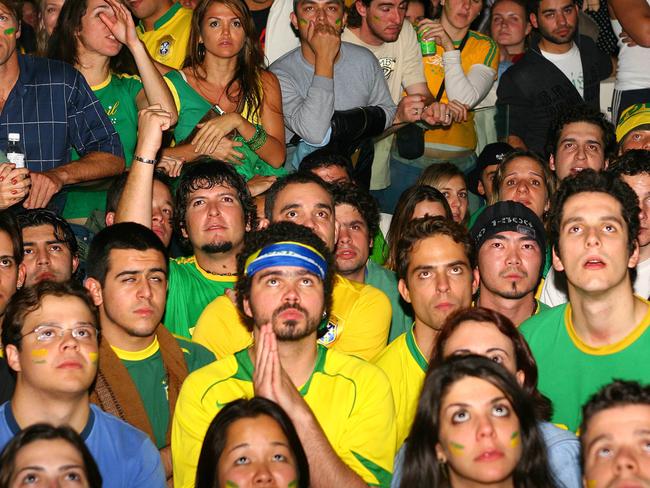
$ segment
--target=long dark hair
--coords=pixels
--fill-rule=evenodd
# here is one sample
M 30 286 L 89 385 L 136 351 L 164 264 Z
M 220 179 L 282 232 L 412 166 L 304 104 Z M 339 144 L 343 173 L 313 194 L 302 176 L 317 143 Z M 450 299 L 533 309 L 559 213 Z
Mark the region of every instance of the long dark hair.
M 389 269 L 396 270 L 397 264 L 397 244 L 401 237 L 408 223 L 412 218 L 416 205 L 423 201 L 439 202 L 445 210 L 445 218 L 452 220 L 452 212 L 446 199 L 442 193 L 431 186 L 425 185 L 416 185 L 407 189 L 402 193 L 396 206 L 386 238 L 389 246 L 389 255 L 385 266 Z
M 250 399 L 239 399 L 228 404 L 218 413 L 209 426 L 203 443 L 198 463 L 195 484 L 195 488 L 218 488 L 217 466 L 226 444 L 228 428 L 237 420 L 265 416 L 272 418 L 279 426 L 287 438 L 290 450 L 295 458 L 297 475 L 297 488 L 308 488 L 310 484 L 309 467 L 306 455 L 295 429 L 289 417 L 281 407 L 272 401 L 261 397 L 254 397 Z
M 524 381 L 522 388 L 533 400 L 538 419 L 546 421 L 550 420 L 552 413 L 552 405 L 549 399 L 542 395 L 537 388 L 538 372 L 536 362 L 527 342 L 509 318 L 493 310 L 481 307 L 460 309 L 448 317 L 439 332 L 432 354 L 430 364 L 441 364 L 444 360 L 444 350 L 447 342 L 461 324 L 468 321 L 483 322 L 493 324 L 499 332 L 511 341 L 515 355 L 515 365 L 517 370 L 521 370 L 524 374 Z
M 87 0 L 66 0 L 59 15 L 57 23 L 48 42 L 47 57 L 51 59 L 55 59 L 63 61 L 74 66 L 79 64 L 78 53 L 78 36 L 80 32 L 82 19 L 87 11 Z M 138 72 L 136 63 L 129 49 L 123 46 L 117 55 L 110 58 L 109 67 L 111 72 L 119 74 L 137 74 Z
M 90 488 L 102 488 L 102 478 L 96 463 L 80 435 L 68 426 L 54 427 L 48 424 L 34 424 L 21 431 L 15 436 L 11 440 L 5 447 L 0 456 L 0 488 L 9 488 L 12 477 L 16 468 L 15 463 L 18 453 L 21 449 L 34 442 L 41 440 L 62 440 L 68 443 L 80 453 L 83 461 L 84 469 Z
M 198 79 L 206 80 L 207 74 L 202 65 L 205 58 L 205 46 L 200 42 L 201 32 L 201 26 L 208 8 L 214 3 L 221 3 L 230 9 L 240 18 L 245 34 L 245 39 L 243 47 L 237 56 L 237 66 L 232 79 L 227 82 L 225 93 L 229 100 L 237 106 L 236 111 L 249 119 L 259 118 L 263 101 L 263 94 L 261 74 L 265 70 L 263 53 L 250 10 L 244 0 L 201 0 L 194 10 L 188 49 L 188 54 L 183 67 L 190 67 L 194 76 Z M 242 113 L 246 107 L 246 114 Z
M 440 462 L 436 454 L 436 446 L 439 442 L 440 424 L 440 413 L 443 401 L 453 384 L 466 377 L 475 377 L 487 381 L 503 392 L 509 401 L 519 421 L 519 428 L 521 443 L 521 456 L 512 474 L 514 488 L 554 488 L 554 484 L 550 472 L 542 437 L 538 429 L 531 399 L 519 386 L 513 376 L 501 366 L 482 356 L 469 355 L 452 357 L 437 367 L 428 370 L 418 404 L 414 421 L 406 445 L 405 458 L 401 488 L 421 487 L 438 488 L 447 488 L 451 487 L 445 465 Z

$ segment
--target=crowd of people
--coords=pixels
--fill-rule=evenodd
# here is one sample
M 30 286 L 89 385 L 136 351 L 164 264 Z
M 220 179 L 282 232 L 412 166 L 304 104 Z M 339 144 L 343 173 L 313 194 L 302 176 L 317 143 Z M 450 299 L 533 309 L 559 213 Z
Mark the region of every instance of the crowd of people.
M 0 488 L 31 486 L 134 488 L 190 487 L 382 488 L 608 488 L 650 485 L 650 70 L 650 1 L 639 0 L 0 0 Z M 600 88 L 614 79 L 613 100 L 602 103 Z

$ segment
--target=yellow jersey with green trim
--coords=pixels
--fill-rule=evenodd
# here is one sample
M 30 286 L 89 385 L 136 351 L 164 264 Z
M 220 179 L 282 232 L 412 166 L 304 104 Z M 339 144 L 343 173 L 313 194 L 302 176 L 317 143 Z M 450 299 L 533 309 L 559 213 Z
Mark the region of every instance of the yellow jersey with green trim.
M 461 123 L 454 123 L 449 127 L 425 131 L 425 156 L 427 148 L 449 149 L 460 148 L 472 149 L 476 147 L 477 139 L 472 112 L 468 112 L 468 121 Z M 469 30 L 467 43 L 461 53 L 461 63 L 464 74 L 468 73 L 473 65 L 482 64 L 491 68 L 495 71 L 495 81 L 499 60 L 499 53 L 497 43 L 488 36 Z M 425 77 L 429 89 L 435 96 L 438 92 L 445 75 L 442 56 L 445 49 L 437 43 L 435 55 L 423 57 Z M 442 95 L 441 102 L 448 103 L 447 92 Z M 454 45 L 458 47 L 460 41 Z
M 136 29 L 138 35 L 154 60 L 178 70 L 183 64 L 187 55 L 189 38 L 191 29 L 192 10 L 184 7 L 179 3 L 174 3 L 166 13 L 155 22 L 152 30 L 146 31 L 141 21 Z
M 600 347 L 593 347 L 583 342 L 577 334 L 572 323 L 571 305 L 567 303 L 542 312 L 530 318 L 520 326 L 520 330 L 526 339 L 535 357 L 539 372 L 538 389 L 553 402 L 553 423 L 566 427 L 576 433 L 581 421 L 581 408 L 591 395 L 615 379 L 633 380 L 646 384 L 650 383 L 650 369 L 648 361 L 650 348 L 650 302 L 639 297 L 635 297 L 647 306 L 647 312 L 643 318 L 627 336 L 618 342 Z
M 384 293 L 372 286 L 351 281 L 337 274 L 333 294 L 333 301 L 326 332 L 319 340 L 319 344 L 346 354 L 354 355 L 370 361 L 386 347 L 392 314 L 390 301 Z M 193 335 L 193 340 L 210 350 L 220 359 L 250 346 L 253 342 L 253 335 L 242 320 L 236 307 L 228 297 L 222 296 L 207 305 L 198 320 Z
M 197 320 L 207 305 L 217 297 L 224 294 L 226 290 L 233 287 L 236 281 L 236 276 L 211 274 L 199 266 L 195 256 L 172 259 L 169 260 L 168 292 L 165 313 L 163 320 L 164 326 L 174 334 L 190 339 Z
M 397 438 L 397 445 L 401 446 L 408 435 L 415 416 L 418 401 L 429 363 L 420 350 L 415 339 L 412 326 L 409 331 L 401 335 L 390 344 L 373 362 L 384 371 L 390 382 L 395 406 Z
M 389 487 L 396 446 L 393 400 L 389 383 L 380 369 L 362 360 L 318 346 L 317 357 L 313 372 L 307 382 L 299 388 L 299 392 L 311 409 L 337 455 L 370 486 Z M 233 400 L 254 397 L 253 380 L 254 366 L 246 349 L 217 361 L 189 375 L 183 385 L 177 401 L 172 430 L 172 453 L 175 488 L 193 487 L 199 455 L 207 428 L 220 409 Z

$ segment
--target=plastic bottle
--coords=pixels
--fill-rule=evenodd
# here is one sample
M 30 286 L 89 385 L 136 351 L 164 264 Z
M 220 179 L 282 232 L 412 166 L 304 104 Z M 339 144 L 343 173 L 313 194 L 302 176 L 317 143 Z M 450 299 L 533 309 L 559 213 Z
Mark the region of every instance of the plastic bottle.
M 25 152 L 22 145 L 20 141 L 20 133 L 8 133 L 8 143 L 6 155 L 9 162 L 14 164 L 16 168 L 25 168 Z

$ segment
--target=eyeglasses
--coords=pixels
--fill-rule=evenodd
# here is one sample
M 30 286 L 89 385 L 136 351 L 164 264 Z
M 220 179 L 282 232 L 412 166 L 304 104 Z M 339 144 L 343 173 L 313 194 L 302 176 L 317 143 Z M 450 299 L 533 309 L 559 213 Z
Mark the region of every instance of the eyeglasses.
M 87 343 L 95 342 L 97 338 L 98 332 L 94 326 L 90 325 L 84 325 L 69 329 L 54 325 L 41 325 L 21 336 L 21 338 L 31 334 L 35 334 L 37 342 L 44 343 L 52 343 L 63 338 L 67 331 L 71 331 L 72 337 L 80 342 Z

